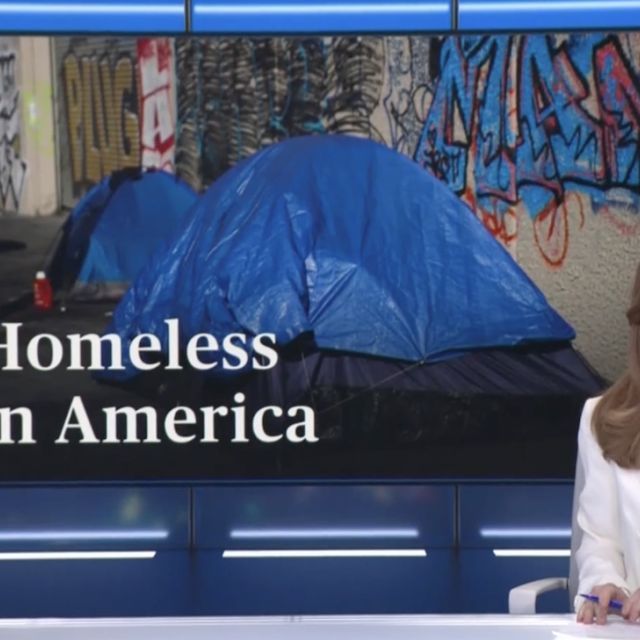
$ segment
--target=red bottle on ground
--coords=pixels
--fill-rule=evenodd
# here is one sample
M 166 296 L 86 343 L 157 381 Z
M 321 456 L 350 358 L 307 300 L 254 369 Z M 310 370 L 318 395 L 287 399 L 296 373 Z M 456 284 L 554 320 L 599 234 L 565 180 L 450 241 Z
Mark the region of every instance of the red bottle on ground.
M 51 284 L 44 271 L 38 271 L 36 274 L 33 285 L 34 295 L 34 304 L 36 308 L 43 310 L 50 310 L 53 306 L 53 290 Z

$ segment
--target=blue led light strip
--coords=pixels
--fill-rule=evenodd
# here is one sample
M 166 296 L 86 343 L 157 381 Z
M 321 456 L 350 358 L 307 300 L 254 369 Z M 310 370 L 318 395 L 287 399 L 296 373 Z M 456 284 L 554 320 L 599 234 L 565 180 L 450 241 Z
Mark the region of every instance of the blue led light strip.
M 45 551 L 41 552 L 0 552 L 0 561 L 31 561 L 54 560 L 102 560 L 145 559 L 153 559 L 156 555 L 156 551 Z
M 322 528 L 296 529 L 235 529 L 230 532 L 230 539 L 282 539 L 347 538 L 365 539 L 372 538 L 419 538 L 419 531 L 413 528 L 408 529 L 360 528 L 354 529 Z
M 134 34 L 184 32 L 186 17 L 184 0 L 153 0 L 149 2 L 138 0 L 131 3 L 125 1 L 109 0 L 95 0 L 85 3 L 78 1 L 45 2 L 41 0 L 33 2 L 4 2 L 0 1 L 0 33 L 14 33 L 25 34 L 40 33 L 50 35 L 58 33 L 79 33 L 84 35 L 94 33 L 123 33 Z
M 606 2 L 599 0 L 543 0 L 539 1 L 507 2 L 465 2 L 460 5 L 461 12 L 470 13 L 537 11 L 548 12 L 574 10 L 590 10 L 602 12 L 606 10 L 617 9 L 640 9 L 640 0 L 606 0 Z
M 159 14 L 170 15 L 184 15 L 184 4 L 160 4 L 156 5 L 146 4 L 101 4 L 97 3 L 85 4 L 61 3 L 18 3 L 0 3 L 0 13 L 6 13 L 23 15 L 28 14 L 46 14 L 119 15 L 155 15 Z
M 640 26 L 640 0 L 459 0 L 458 13 L 458 25 L 461 30 L 492 31 L 505 29 L 512 30 L 554 30 L 631 28 Z
M 165 530 L 96 530 L 92 531 L 70 530 L 40 530 L 36 531 L 22 530 L 14 531 L 0 531 L 0 542 L 47 541 L 98 541 L 107 540 L 111 541 L 124 540 L 159 540 L 168 538 L 169 532 Z
M 396 557 L 427 557 L 427 551 L 423 549 L 287 549 L 264 549 L 260 550 L 227 550 L 223 551 L 222 557 L 226 559 L 290 558 L 363 558 Z
M 324 4 L 214 4 L 208 5 L 198 4 L 193 7 L 194 14 L 207 15 L 307 15 L 340 14 L 389 14 L 394 15 L 407 13 L 412 14 L 422 13 L 426 14 L 443 13 L 448 13 L 450 8 L 448 3 L 434 3 L 430 4 L 416 3 L 388 3 L 384 4 L 372 3 L 368 4 L 354 3 Z
M 363 0 L 329 1 L 314 0 L 295 2 L 291 0 L 261 2 L 257 0 L 240 1 L 226 0 L 193 0 L 191 17 L 194 32 L 223 34 L 228 33 L 305 33 L 312 32 L 335 33 L 347 32 L 358 33 L 373 32 L 388 33 L 392 32 L 443 31 L 450 29 L 452 12 L 450 2 L 443 0 L 430 1 L 424 0 L 402 0 L 395 2 L 388 0 Z

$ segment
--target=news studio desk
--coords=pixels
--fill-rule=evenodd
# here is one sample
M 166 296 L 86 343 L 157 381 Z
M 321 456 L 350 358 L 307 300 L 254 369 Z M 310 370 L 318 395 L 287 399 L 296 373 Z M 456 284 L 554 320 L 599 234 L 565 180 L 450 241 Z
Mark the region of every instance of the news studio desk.
M 574 637 L 607 638 L 633 637 L 633 631 L 640 632 L 640 627 L 619 623 L 602 628 L 578 626 L 573 615 L 508 616 L 504 615 L 417 615 L 264 617 L 240 618 L 149 618 L 0 620 L 0 635 L 3 640 L 269 640 L 518 640 L 561 640 Z

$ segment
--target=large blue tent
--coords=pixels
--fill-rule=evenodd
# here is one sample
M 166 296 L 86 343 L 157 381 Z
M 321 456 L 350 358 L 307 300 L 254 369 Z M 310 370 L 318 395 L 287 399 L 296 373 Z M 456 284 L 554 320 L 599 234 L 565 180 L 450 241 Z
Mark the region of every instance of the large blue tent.
M 121 296 L 145 265 L 156 250 L 172 241 L 184 224 L 189 211 L 197 199 L 197 194 L 182 180 L 166 171 L 131 169 L 117 172 L 105 178 L 81 199 L 71 213 L 64 228 L 64 240 L 61 246 L 62 255 L 57 265 L 61 275 L 56 279 L 65 281 L 73 295 L 92 298 Z
M 408 158 L 372 141 L 342 136 L 311 136 L 292 139 L 266 148 L 226 173 L 203 195 L 167 251 L 156 253 L 116 310 L 109 331 L 119 333 L 125 345 L 140 332 L 157 334 L 166 350 L 168 342 L 166 319 L 179 319 L 183 347 L 191 336 L 205 331 L 221 339 L 229 333 L 275 333 L 279 344 L 289 343 L 303 334 L 312 335 L 317 348 L 408 361 L 437 361 L 473 349 L 572 339 L 575 333 L 513 259 L 487 231 L 470 210 L 448 188 Z M 131 366 L 124 377 L 135 374 Z

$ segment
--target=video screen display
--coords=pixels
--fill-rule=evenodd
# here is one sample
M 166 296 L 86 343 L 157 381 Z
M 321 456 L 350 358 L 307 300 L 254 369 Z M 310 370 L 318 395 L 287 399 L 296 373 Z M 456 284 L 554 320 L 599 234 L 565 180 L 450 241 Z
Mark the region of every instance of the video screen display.
M 607 250 L 612 271 L 631 273 L 640 181 L 640 35 L 632 31 L 445 33 L 452 21 L 468 20 L 481 4 L 468 2 L 453 19 L 448 6 L 416 10 L 444 22 L 431 33 L 351 33 L 337 27 L 327 36 L 292 24 L 288 34 L 259 33 L 259 22 L 227 34 L 7 34 L 0 38 L 2 150 L 0 154 L 0 479 L 7 481 L 338 478 L 573 477 L 577 423 L 582 406 L 624 367 L 624 336 L 612 337 L 603 309 L 625 302 L 627 282 L 599 277 L 591 257 Z M 218 10 L 194 9 L 190 26 L 205 31 Z

